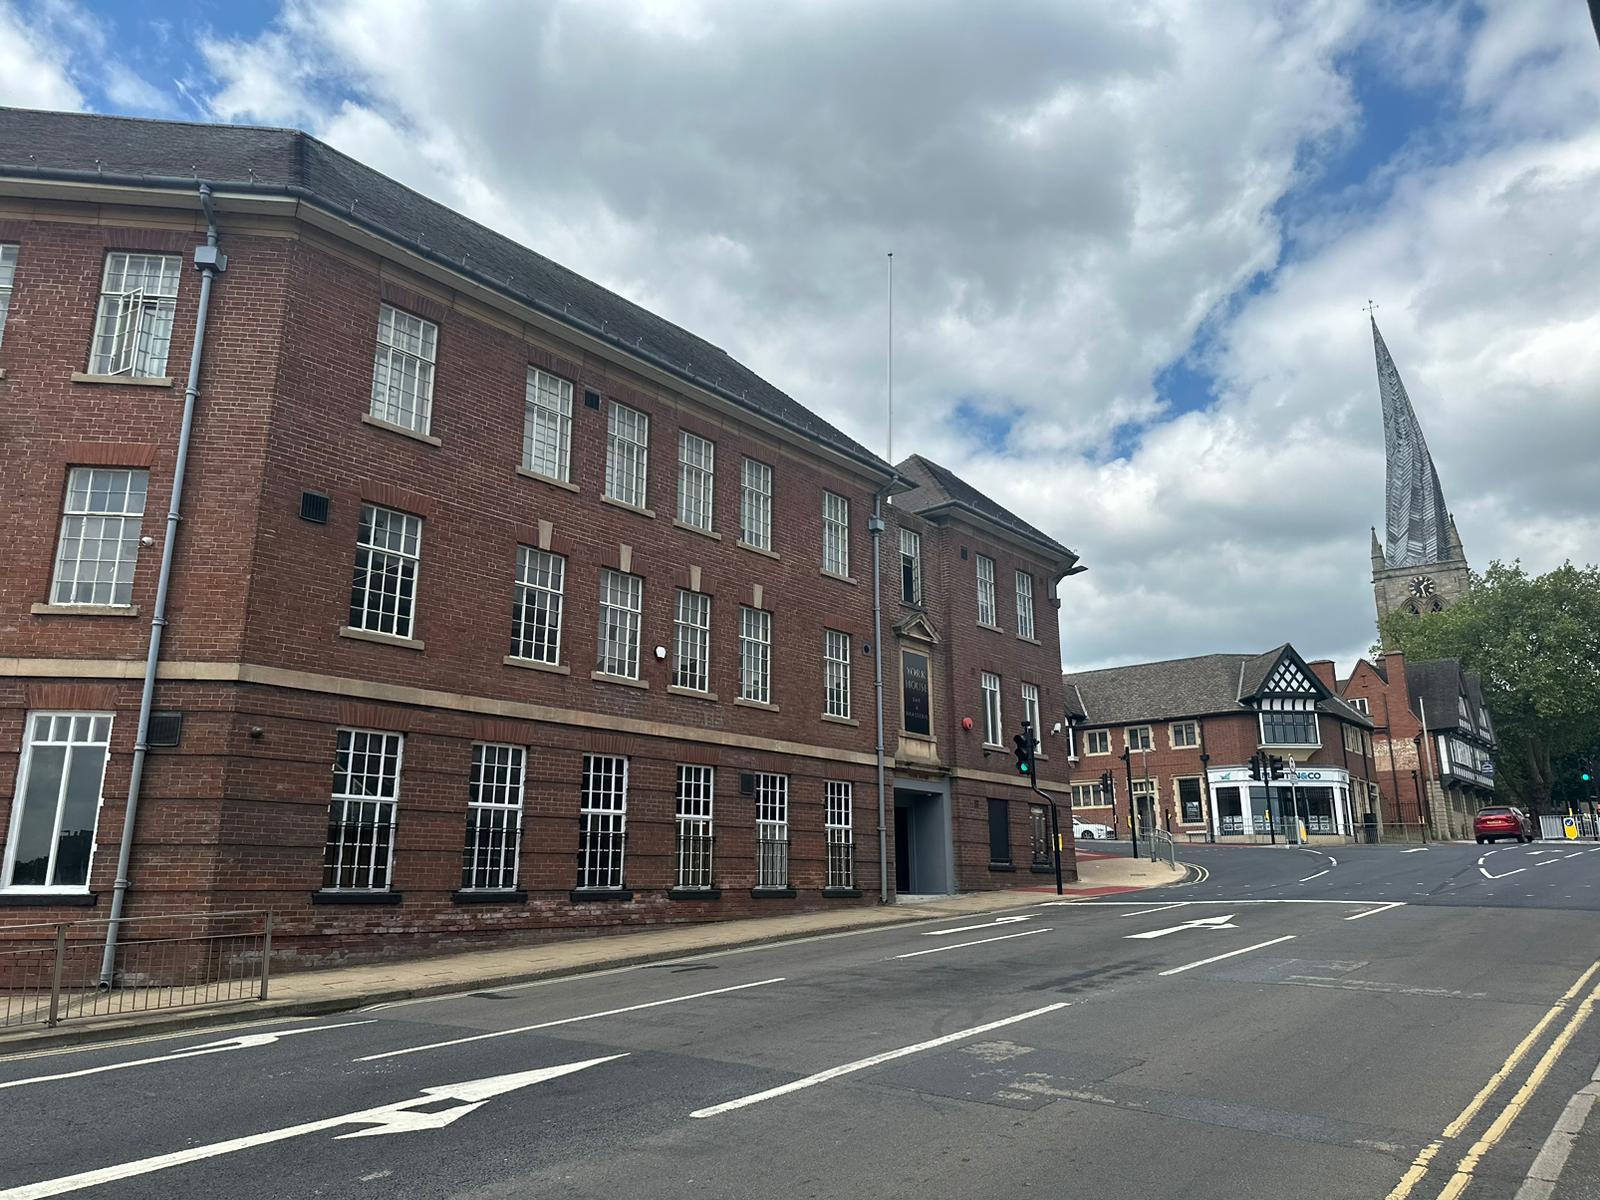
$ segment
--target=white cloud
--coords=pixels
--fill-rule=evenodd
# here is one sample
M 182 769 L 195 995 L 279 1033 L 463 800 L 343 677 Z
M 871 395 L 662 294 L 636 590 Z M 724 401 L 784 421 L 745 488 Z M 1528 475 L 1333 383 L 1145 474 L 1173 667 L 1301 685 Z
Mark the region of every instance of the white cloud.
M 49 36 L 39 21 L 29 19 L 8 0 L 0 0 L 0 104 L 54 110 L 78 110 L 85 107 L 84 97 L 70 77 L 68 48 Z
M 1600 148 L 1588 132 L 1600 111 L 1600 73 L 1582 9 L 1560 0 L 1499 0 L 1474 23 L 1456 3 L 1396 6 L 1394 0 L 1148 0 L 787 4 L 570 0 L 491 11 L 400 0 L 290 0 L 277 26 L 252 39 L 203 41 L 219 118 L 305 124 L 341 148 L 703 334 L 869 444 L 882 447 L 883 252 L 896 251 L 898 450 L 928 451 L 1082 552 L 1091 572 L 1064 585 L 1067 658 L 1074 665 L 1296 641 L 1307 653 L 1351 653 L 1371 640 L 1366 529 L 1381 511 L 1381 434 L 1363 302 L 1370 294 L 1420 412 L 1474 562 L 1522 554 L 1535 566 L 1596 553 L 1600 483 L 1581 451 L 1597 439 Z M 1407 89 L 1438 89 L 1465 116 L 1378 168 L 1380 183 L 1315 212 L 1286 263 L 1282 206 L 1372 123 L 1348 81 L 1358 55 Z M 1216 405 L 1172 418 L 1153 391 L 1154 374 L 1186 350 L 1209 318 Z M 970 410 L 1015 423 L 1005 447 L 985 446 L 957 415 Z

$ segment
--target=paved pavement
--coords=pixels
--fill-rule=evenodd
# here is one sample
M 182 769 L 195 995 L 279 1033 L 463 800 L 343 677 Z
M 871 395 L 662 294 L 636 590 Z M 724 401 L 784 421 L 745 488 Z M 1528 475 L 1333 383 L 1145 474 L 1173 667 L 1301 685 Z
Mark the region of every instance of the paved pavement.
M 0 1200 L 67 1194 L 132 1197 L 252 1194 L 343 1197 L 963 1197 L 994 1195 L 1216 1198 L 1584 1197 L 1597 1194 L 1596 1128 L 1567 1137 L 1600 1062 L 1600 853 L 1593 847 L 1435 845 L 1409 854 L 1401 847 L 1183 848 L 1205 878 L 1182 886 L 1062 904 L 1036 894 L 1009 910 L 876 926 L 388 1005 L 366 1011 L 0 1060 Z

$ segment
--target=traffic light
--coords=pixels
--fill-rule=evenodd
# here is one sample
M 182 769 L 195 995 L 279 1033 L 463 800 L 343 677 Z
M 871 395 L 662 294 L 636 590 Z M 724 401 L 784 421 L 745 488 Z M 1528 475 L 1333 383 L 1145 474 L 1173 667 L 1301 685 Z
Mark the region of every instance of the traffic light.
M 1100 778 L 1100 784 L 1102 791 L 1102 799 L 1108 801 L 1113 794 L 1114 780 L 1113 773 L 1108 770 L 1103 772 Z
M 1025 724 L 1022 732 L 1014 736 L 1014 753 L 1016 761 L 1016 770 L 1019 775 L 1030 778 L 1034 777 L 1035 754 L 1038 744 L 1030 725 Z
M 1285 763 L 1283 758 L 1279 756 L 1270 756 L 1268 759 L 1269 771 L 1269 779 L 1277 779 L 1283 772 Z

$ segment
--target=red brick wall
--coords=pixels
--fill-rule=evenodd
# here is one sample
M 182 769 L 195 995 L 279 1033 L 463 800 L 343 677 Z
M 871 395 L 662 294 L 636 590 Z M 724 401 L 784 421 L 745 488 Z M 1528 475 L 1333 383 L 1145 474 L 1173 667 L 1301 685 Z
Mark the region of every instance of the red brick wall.
M 1380 659 L 1387 681 L 1372 663 L 1359 659 L 1343 689 L 1344 698 L 1365 698 L 1374 725 L 1374 778 L 1383 796 L 1383 818 L 1386 823 L 1422 825 L 1426 808 L 1423 801 L 1416 739 L 1421 733 L 1421 723 L 1411 710 L 1404 655 L 1391 652 Z

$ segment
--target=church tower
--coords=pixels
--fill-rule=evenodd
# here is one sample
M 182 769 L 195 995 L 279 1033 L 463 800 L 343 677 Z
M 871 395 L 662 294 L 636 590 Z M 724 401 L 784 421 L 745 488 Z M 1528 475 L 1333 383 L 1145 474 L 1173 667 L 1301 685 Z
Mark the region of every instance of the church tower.
M 1381 544 L 1375 529 L 1372 534 L 1371 560 L 1377 612 L 1380 619 L 1397 610 L 1417 615 L 1443 610 L 1465 595 L 1470 585 L 1470 572 L 1454 521 L 1445 505 L 1441 485 L 1419 424 L 1395 365 L 1373 318 L 1372 325 L 1386 448 L 1386 531 Z

